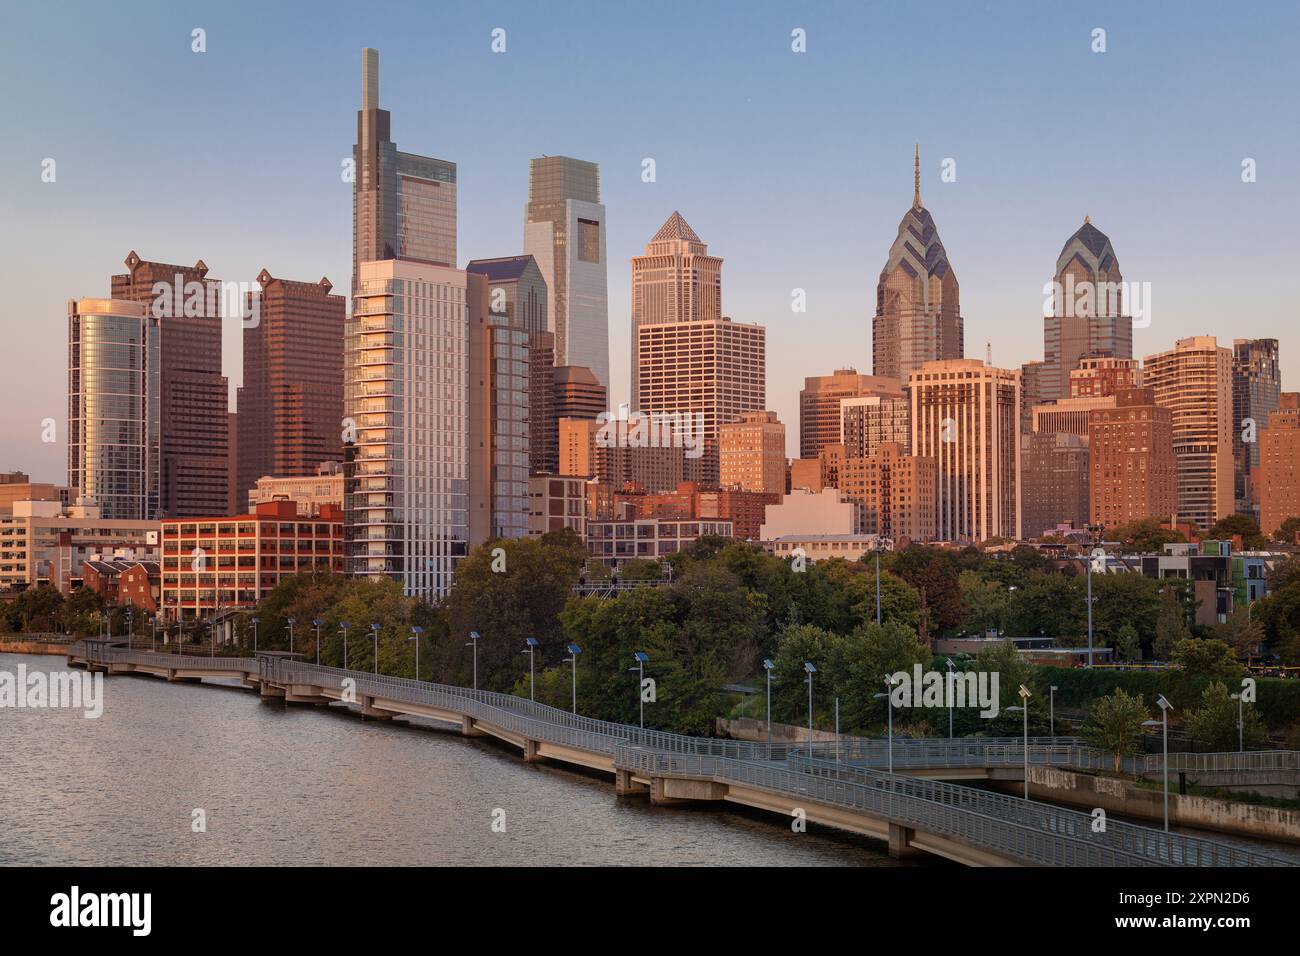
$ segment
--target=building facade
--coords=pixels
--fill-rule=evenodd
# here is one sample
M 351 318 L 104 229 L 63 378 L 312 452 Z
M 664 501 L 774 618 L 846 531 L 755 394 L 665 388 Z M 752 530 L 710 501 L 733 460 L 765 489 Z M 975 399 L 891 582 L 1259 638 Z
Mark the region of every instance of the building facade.
M 341 460 L 343 428 L 343 360 L 346 296 L 331 294 L 332 285 L 326 277 L 315 283 L 279 279 L 263 269 L 257 279 L 262 292 L 253 294 L 258 322 L 243 326 L 243 384 L 238 390 L 237 456 L 237 497 L 241 502 L 263 476 L 282 477 L 310 475 L 323 462 Z
M 930 541 L 936 537 L 937 467 L 936 459 L 909 455 L 901 442 L 881 442 L 869 456 L 846 456 L 840 464 L 837 487 L 843 495 L 862 504 L 862 532 L 895 542 Z
M 904 381 L 927 361 L 961 359 L 964 354 L 963 320 L 960 313 L 959 285 L 930 212 L 923 206 L 920 188 L 919 146 L 915 162 L 914 202 L 901 221 L 878 282 L 876 311 L 872 327 L 873 375 Z M 805 450 L 800 456 L 809 457 Z
M 318 514 L 323 505 L 332 505 L 342 510 L 344 500 L 344 476 L 341 462 L 325 462 L 317 467 L 315 474 L 311 475 L 280 477 L 261 477 L 247 495 L 247 508 L 249 512 L 255 511 L 258 504 L 279 499 L 296 501 L 301 516 L 308 517 Z
M 871 397 L 901 401 L 906 397 L 902 383 L 898 380 L 860 374 L 853 368 L 842 368 L 834 371 L 830 376 L 806 376 L 800 394 L 800 443 L 799 458 L 815 460 L 824 445 L 842 442 L 843 426 L 843 401 Z
M 1263 534 L 1273 534 L 1290 517 L 1300 517 L 1300 392 L 1280 393 L 1278 407 L 1269 416 L 1268 427 L 1260 433 L 1259 495 L 1260 503 L 1260 524 Z
M 602 385 L 609 387 L 608 308 L 605 209 L 600 199 L 599 166 L 593 163 L 562 156 L 546 156 L 530 160 L 528 203 L 525 210 L 524 251 L 534 257 L 549 291 L 549 329 L 555 336 L 555 365 L 577 365 L 590 368 Z
M 742 412 L 739 421 L 722 424 L 719 429 L 719 483 L 721 487 L 749 491 L 780 494 L 784 493 L 786 465 L 785 448 L 785 428 L 774 411 Z
M 1172 410 L 1174 449 L 1177 467 L 1177 515 L 1180 520 L 1194 522 L 1204 533 L 1220 519 L 1234 512 L 1232 350 L 1219 347 L 1213 336 L 1195 336 L 1177 340 L 1174 349 L 1149 356 L 1144 361 L 1145 381 L 1153 387 L 1156 402 Z
M 1257 472 L 1260 466 L 1260 435 L 1267 427 L 1270 415 L 1278 406 L 1280 391 L 1280 373 L 1277 339 L 1233 339 L 1233 443 L 1235 507 L 1238 512 L 1259 518 L 1259 496 L 1257 490 Z
M 669 520 L 650 518 L 644 519 L 601 521 L 589 520 L 587 538 L 588 552 L 592 559 L 616 569 L 631 560 L 657 560 L 680 551 L 702 537 L 733 537 L 732 522 L 723 519 L 700 520 Z
M 1081 529 L 1087 526 L 1090 512 L 1089 478 L 1090 474 L 1089 440 L 1087 436 L 1057 431 L 1038 431 L 1022 435 L 1021 466 L 1021 520 L 1022 534 L 1029 540 L 1049 534 L 1060 525 L 1065 524 Z
M 568 528 L 581 537 L 586 536 L 587 506 L 587 478 L 562 475 L 534 475 L 529 477 L 529 513 L 528 534 L 534 537 Z
M 976 542 L 995 537 L 1019 539 L 1020 470 L 1019 415 L 1020 404 L 1019 372 L 988 366 L 979 360 L 961 360 L 926 363 L 910 375 L 912 452 L 937 461 L 937 500 L 936 533 L 939 540 Z
M 59 501 L 15 501 L 7 514 L 0 514 L 0 591 L 20 590 L 46 583 L 67 594 L 81 581 L 82 566 L 91 556 L 106 553 L 127 552 L 141 560 L 157 557 L 159 522 L 152 519 L 103 518 L 96 506 L 74 504 L 65 508 Z
M 707 246 L 678 212 L 674 211 L 646 246 L 644 255 L 631 259 L 631 333 L 632 351 L 630 408 L 639 411 L 639 330 L 642 325 L 700 321 L 716 321 L 722 318 L 721 291 L 722 258 L 708 255 Z
M 1089 414 L 1089 514 L 1092 523 L 1110 529 L 1148 517 L 1169 518 L 1177 507 L 1177 468 L 1174 450 L 1173 414 L 1169 408 L 1156 403 L 1154 389 L 1149 387 L 1118 388 L 1113 406 L 1093 409 Z
M 882 443 L 892 443 L 901 446 L 905 455 L 910 449 L 910 403 L 905 396 L 872 395 L 841 399 L 841 435 L 839 443 L 844 445 L 846 456 L 856 458 L 873 456 Z
M 159 328 L 143 303 L 121 300 L 82 299 L 68 302 L 68 499 L 94 501 L 103 517 L 112 520 L 140 520 L 156 518 L 160 507 Z

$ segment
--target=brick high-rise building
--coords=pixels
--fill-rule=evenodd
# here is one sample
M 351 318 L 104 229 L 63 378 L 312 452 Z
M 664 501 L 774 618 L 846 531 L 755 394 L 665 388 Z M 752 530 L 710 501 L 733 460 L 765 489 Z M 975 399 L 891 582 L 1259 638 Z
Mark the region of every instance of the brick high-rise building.
M 1033 431 L 1033 407 L 1044 403 L 1042 380 L 1044 375 L 1045 363 L 1041 361 L 1030 361 L 1021 365 L 1021 401 L 1020 430 L 1022 435 Z
M 208 268 L 201 260 L 192 267 L 145 261 L 132 251 L 125 260 L 129 272 L 111 277 L 111 298 L 144 303 L 151 318 L 157 321 L 159 341 L 159 442 L 160 468 L 159 513 L 172 517 L 224 515 L 229 504 L 228 481 L 228 380 L 221 374 L 223 301 L 225 310 L 239 310 L 243 303 L 223 299 L 223 283 L 207 276 Z
M 1205 532 L 1221 518 L 1234 513 L 1232 350 L 1220 347 L 1213 336 L 1195 336 L 1178 340 L 1174 349 L 1149 356 L 1144 361 L 1145 382 L 1154 388 L 1155 401 L 1173 412 L 1174 448 L 1178 469 L 1177 515 L 1180 520 L 1193 522 Z
M 891 442 L 901 445 L 905 454 L 910 450 L 910 402 L 905 396 L 872 395 L 841 399 L 841 435 L 838 443 L 844 444 L 848 457 L 870 457 L 881 444 Z
M 1280 390 L 1280 374 L 1278 358 L 1278 341 L 1274 339 L 1233 339 L 1233 416 L 1234 496 L 1237 511 L 1258 517 L 1259 502 L 1255 487 L 1255 475 L 1260 465 L 1260 434 L 1266 429 L 1270 415 L 1278 406 Z M 1253 440 L 1248 441 L 1243 437 L 1253 421 Z
M 1057 431 L 1040 431 L 1021 435 L 1021 533 L 1028 539 L 1037 538 L 1062 523 L 1069 523 L 1077 529 L 1087 526 L 1090 506 L 1089 489 L 1089 444 L 1087 436 Z
M 1070 371 L 1068 397 L 1073 398 L 1099 397 L 1113 395 L 1117 389 L 1125 387 L 1137 387 L 1143 384 L 1142 368 L 1138 360 L 1130 358 L 1117 358 L 1109 356 L 1087 356 L 1079 359 L 1077 367 Z
M 609 387 L 608 309 L 605 208 L 600 199 L 600 180 L 598 164 L 562 156 L 545 156 L 529 160 L 529 199 L 525 211 L 524 250 L 535 258 L 549 291 L 549 329 L 555 336 L 555 364 L 589 367 L 603 386 Z
M 1153 387 L 1129 387 L 1116 389 L 1113 406 L 1093 408 L 1089 413 L 1089 486 L 1091 522 L 1111 530 L 1126 523 L 1150 517 L 1165 519 L 1172 515 L 1177 505 L 1173 414 L 1169 408 L 1156 403 Z
M 1044 318 L 1044 371 L 1040 398 L 1045 402 L 1070 396 L 1070 373 L 1086 355 L 1107 355 L 1123 359 L 1132 358 L 1132 317 L 1126 314 L 1122 293 L 1122 276 L 1110 240 L 1085 217 L 1084 223 L 1066 242 L 1057 260 L 1052 304 Z
M 937 503 L 936 536 L 944 541 L 980 541 L 994 537 L 1019 538 L 1020 412 L 1019 371 L 991 367 L 976 359 L 929 362 L 910 374 L 912 454 L 933 458 L 937 463 Z
M 1266 534 L 1274 533 L 1287 518 L 1300 517 L 1300 393 L 1288 392 L 1279 395 L 1277 408 L 1270 414 L 1267 426 L 1260 434 L 1259 494 L 1261 531 Z
M 878 283 L 876 311 L 872 327 L 873 375 L 905 381 L 912 372 L 928 361 L 961 359 L 964 355 L 963 320 L 960 312 L 959 285 L 929 211 L 921 203 L 919 146 L 915 158 L 914 202 L 902 219 Z
M 264 268 L 257 278 L 262 290 L 250 305 L 258 321 L 243 328 L 243 358 L 244 382 L 238 391 L 237 500 L 241 506 L 259 478 L 309 475 L 325 462 L 342 460 L 343 410 L 343 357 L 346 296 L 332 294 L 328 278 L 314 283 L 275 278 Z
M 694 321 L 716 321 L 722 317 L 721 294 L 722 258 L 708 255 L 707 246 L 678 212 L 674 212 L 646 246 L 644 254 L 631 259 L 631 317 L 632 321 L 631 410 L 638 411 L 639 330 L 642 325 Z
M 843 417 L 842 402 L 847 399 L 874 397 L 893 399 L 906 399 L 903 383 L 895 379 L 861 374 L 851 367 L 835 370 L 831 375 L 805 377 L 804 386 L 800 393 L 800 444 L 799 457 L 803 459 L 815 459 L 823 446 L 842 442 Z
M 732 488 L 749 491 L 783 494 L 785 489 L 785 428 L 774 411 L 742 412 L 739 421 L 721 424 L 719 436 L 719 483 L 722 488 Z
M 839 469 L 838 488 L 847 497 L 863 504 L 863 533 L 880 535 L 896 542 L 933 540 L 936 534 L 937 472 L 935 458 L 908 455 L 901 442 L 881 442 L 870 456 L 844 458 Z
M 353 154 L 355 169 L 353 196 L 353 289 L 358 285 L 360 264 L 369 261 L 400 259 L 455 268 L 457 260 L 457 176 L 455 163 L 399 151 L 391 138 L 390 112 L 379 107 L 379 53 L 370 47 L 362 51 L 362 106 L 357 115 L 357 140 Z
M 743 412 L 766 409 L 765 374 L 765 329 L 758 324 L 738 323 L 726 317 L 719 320 L 642 325 L 638 332 L 640 357 L 638 393 L 642 413 L 664 416 L 689 416 L 692 423 L 702 422 L 702 455 L 687 458 L 687 477 L 713 489 L 719 482 L 719 426 L 738 419 Z

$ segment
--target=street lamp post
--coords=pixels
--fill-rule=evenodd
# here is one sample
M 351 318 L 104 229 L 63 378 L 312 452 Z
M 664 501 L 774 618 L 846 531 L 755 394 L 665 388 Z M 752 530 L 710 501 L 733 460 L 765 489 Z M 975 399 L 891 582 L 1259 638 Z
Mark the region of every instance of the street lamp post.
M 1024 723 L 1024 733 L 1022 746 L 1024 775 L 1024 800 L 1029 801 L 1029 763 L 1028 740 L 1028 706 L 1029 700 L 1032 695 L 1028 688 L 1021 684 L 1018 692 L 1023 704 L 1019 706 L 1012 706 L 1005 709 L 1014 712 L 1019 711 L 1023 713 Z
M 156 652 L 157 624 L 156 616 L 151 622 L 152 633 L 151 640 L 151 651 Z
M 477 690 L 477 644 L 480 638 L 479 632 L 475 631 L 471 631 L 469 635 L 470 639 L 466 646 L 472 646 L 473 666 L 473 689 Z
M 342 621 L 339 626 L 343 637 L 343 656 L 344 670 L 348 669 L 348 646 L 347 633 L 350 625 L 347 621 Z
M 258 630 L 259 618 L 255 616 L 251 618 L 251 623 L 253 628 L 254 644 L 254 655 L 257 656 L 258 652 Z
M 372 622 L 371 627 L 374 643 L 374 673 L 378 675 L 379 635 L 381 625 L 376 622 Z
M 420 650 L 420 639 L 424 629 L 420 626 L 411 626 L 412 637 L 407 640 L 415 641 L 415 669 L 416 681 L 420 680 L 419 652 Z
M 529 669 L 530 679 L 530 700 L 535 700 L 535 670 L 534 666 L 535 658 L 535 650 L 539 643 L 536 638 L 528 637 L 526 640 L 526 647 L 524 653 L 528 653 L 530 660 Z
M 1239 708 L 1237 727 L 1239 734 L 1239 752 L 1244 752 L 1244 701 L 1242 693 L 1234 693 L 1229 696 L 1238 702 Z
M 576 671 L 577 657 L 582 651 L 581 647 L 575 643 L 569 643 L 567 647 L 570 657 L 565 660 L 572 663 L 572 711 L 576 716 Z
M 1087 600 L 1088 622 L 1088 646 L 1087 667 L 1091 668 L 1093 664 L 1093 647 L 1094 643 L 1093 616 L 1092 576 L 1094 564 L 1099 561 L 1105 562 L 1105 551 L 1100 548 L 1094 548 L 1087 563 Z
M 947 657 L 946 661 L 948 673 L 948 685 L 946 689 L 948 701 L 949 719 L 949 740 L 953 739 L 954 735 L 953 725 L 954 709 L 955 687 L 955 682 L 953 678 L 955 666 L 951 659 Z
M 882 622 L 881 597 L 880 556 L 880 540 L 877 538 L 875 549 L 875 563 L 876 607 L 876 622 L 879 627 Z
M 813 663 L 809 661 L 805 661 L 803 665 L 806 673 L 806 681 L 808 688 L 808 740 L 810 745 L 809 752 L 811 758 L 811 746 L 813 738 L 813 675 L 818 671 Z
M 320 629 L 323 622 L 318 618 L 312 620 L 312 624 L 315 632 L 316 658 L 316 664 L 320 666 Z
M 763 659 L 763 665 L 766 675 L 766 679 L 767 715 L 766 719 L 767 727 L 767 740 L 769 747 L 772 742 L 771 703 L 771 689 L 772 673 L 775 666 L 773 661 L 769 659 Z
M 638 681 L 637 693 L 639 704 L 639 725 L 644 730 L 644 695 L 642 689 L 644 685 L 644 665 L 649 661 L 648 654 L 638 651 L 634 653 L 634 659 L 637 663 Z
M 290 617 L 285 620 L 287 622 L 290 646 L 289 650 L 292 655 L 294 648 L 293 628 L 296 622 L 296 618 Z
M 1050 733 L 1051 737 L 1055 738 L 1054 723 L 1054 694 L 1058 689 L 1058 685 L 1051 685 L 1049 689 L 1049 713 Z
M 1169 827 L 1168 798 L 1169 794 L 1168 759 L 1168 723 L 1167 719 L 1168 711 L 1174 708 L 1163 695 L 1158 695 L 1157 702 L 1161 710 L 1161 721 L 1148 720 L 1143 722 L 1144 727 L 1161 726 L 1163 740 L 1162 759 L 1164 822 L 1164 831 L 1168 833 Z
M 888 744 L 888 772 L 893 774 L 893 764 L 892 709 L 893 709 L 891 692 L 893 687 L 900 681 L 892 675 L 887 675 L 883 678 L 887 690 L 883 693 L 878 693 L 873 695 L 875 699 L 882 699 L 886 701 L 887 710 Z

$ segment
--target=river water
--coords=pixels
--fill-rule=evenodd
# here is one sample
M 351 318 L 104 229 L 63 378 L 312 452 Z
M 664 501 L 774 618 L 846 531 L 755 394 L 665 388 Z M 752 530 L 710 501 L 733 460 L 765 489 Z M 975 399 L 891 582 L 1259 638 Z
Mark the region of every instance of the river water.
M 795 834 L 785 818 L 736 808 L 652 807 L 646 798 L 615 798 L 612 780 L 542 764 L 524 764 L 515 750 L 479 738 L 467 739 L 428 722 L 367 722 L 340 710 L 265 703 L 247 689 L 166 683 L 154 677 L 105 677 L 103 716 L 93 720 L 66 709 L 0 709 L 0 864 L 159 865 L 828 865 L 895 866 L 880 843 L 816 827 Z M 0 654 L 0 671 L 63 671 L 64 658 Z M 196 809 L 202 810 L 207 832 L 195 832 Z

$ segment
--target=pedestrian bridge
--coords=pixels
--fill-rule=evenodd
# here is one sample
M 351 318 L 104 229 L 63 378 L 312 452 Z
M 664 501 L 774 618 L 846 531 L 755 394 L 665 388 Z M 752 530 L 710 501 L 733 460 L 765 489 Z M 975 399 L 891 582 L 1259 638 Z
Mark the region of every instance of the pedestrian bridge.
M 652 801 L 668 805 L 696 801 L 731 802 L 886 840 L 893 857 L 927 853 L 968 865 L 1143 866 L 1293 866 L 1296 861 L 1224 842 L 1108 820 L 1104 832 L 1094 832 L 1092 815 L 918 776 L 927 772 L 1023 767 L 1026 751 L 1020 739 L 894 740 L 893 769 L 912 773 L 888 773 L 888 742 L 773 744 L 685 736 L 589 718 L 511 695 L 317 665 L 265 654 L 254 658 L 175 655 L 88 641 L 69 646 L 68 662 L 113 674 L 143 674 L 187 683 L 209 678 L 235 679 L 266 697 L 299 704 L 345 703 L 368 718 L 420 716 L 451 724 L 466 736 L 490 735 L 518 748 L 526 761 L 549 760 L 610 774 L 619 795 L 647 794 Z M 1030 739 L 1029 763 L 1076 768 L 1071 761 L 1113 759 L 1072 738 Z

